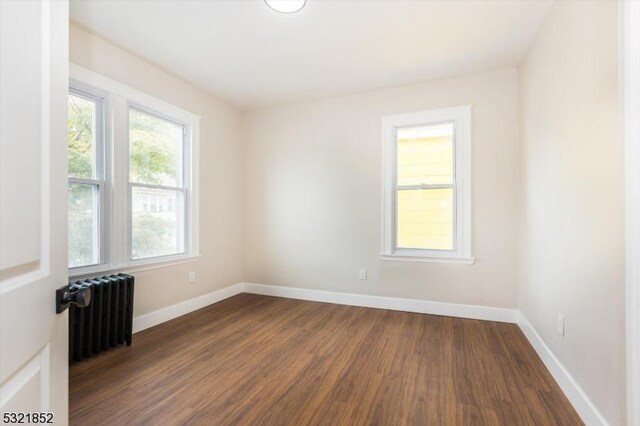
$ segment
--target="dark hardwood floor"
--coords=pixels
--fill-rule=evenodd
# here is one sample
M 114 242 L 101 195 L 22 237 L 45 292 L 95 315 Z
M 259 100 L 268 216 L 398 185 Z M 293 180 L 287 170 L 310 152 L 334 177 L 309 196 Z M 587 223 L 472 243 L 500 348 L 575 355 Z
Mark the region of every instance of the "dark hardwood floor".
M 242 294 L 137 334 L 132 347 L 123 347 L 72 366 L 70 373 L 70 421 L 72 425 L 302 425 L 313 424 L 338 425 L 578 425 L 582 422 L 516 325 L 293 300 L 246 294 Z

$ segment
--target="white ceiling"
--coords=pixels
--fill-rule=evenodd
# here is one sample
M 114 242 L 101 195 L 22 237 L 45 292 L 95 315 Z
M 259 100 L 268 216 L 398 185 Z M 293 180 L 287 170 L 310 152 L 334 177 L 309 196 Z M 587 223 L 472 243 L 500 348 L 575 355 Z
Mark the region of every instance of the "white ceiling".
M 333 0 L 309 0 L 303 11 L 293 14 L 281 14 L 273 11 L 261 0 L 178 0 L 132 0 L 126 1 L 84 0 L 71 2 L 71 19 L 78 24 L 172 72 L 242 109 L 253 109 L 325 97 L 336 96 L 437 78 L 490 70 L 516 65 L 534 36 L 551 4 L 548 0 L 475 1 Z

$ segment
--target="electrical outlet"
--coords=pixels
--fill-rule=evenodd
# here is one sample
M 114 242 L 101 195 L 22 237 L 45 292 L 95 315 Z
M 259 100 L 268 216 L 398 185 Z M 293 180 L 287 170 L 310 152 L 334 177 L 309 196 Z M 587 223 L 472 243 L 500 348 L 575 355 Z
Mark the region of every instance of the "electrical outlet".
M 194 271 L 190 271 L 188 277 L 188 282 L 192 284 L 195 283 L 196 283 L 197 279 L 196 278 L 196 272 Z
M 565 335 L 565 319 L 564 315 L 560 314 L 558 314 L 557 319 L 557 330 L 560 335 L 564 337 Z
M 365 269 L 360 269 L 359 272 L 358 276 L 359 280 L 367 280 L 367 270 Z

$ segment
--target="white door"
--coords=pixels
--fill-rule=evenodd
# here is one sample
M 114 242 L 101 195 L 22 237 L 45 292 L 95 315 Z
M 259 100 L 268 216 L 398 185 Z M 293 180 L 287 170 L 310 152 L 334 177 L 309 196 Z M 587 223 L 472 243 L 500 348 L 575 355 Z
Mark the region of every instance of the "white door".
M 68 3 L 64 0 L 36 0 L 28 1 L 0 0 L 0 413 L 6 422 L 5 413 L 53 413 L 53 421 L 58 425 L 68 423 L 68 405 L 67 312 L 57 315 L 55 308 L 55 289 L 67 283 L 66 164 L 66 123 L 68 75 Z M 22 423 L 35 423 L 35 419 L 23 418 Z M 38 424 L 49 418 L 39 417 Z

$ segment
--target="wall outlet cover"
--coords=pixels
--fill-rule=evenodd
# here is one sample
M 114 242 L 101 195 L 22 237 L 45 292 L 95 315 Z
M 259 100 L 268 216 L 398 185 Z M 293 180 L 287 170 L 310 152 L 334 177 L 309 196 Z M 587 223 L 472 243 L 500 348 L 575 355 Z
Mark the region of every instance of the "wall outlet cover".
M 359 271 L 358 278 L 361 280 L 367 280 L 367 270 L 365 269 L 360 269 Z

